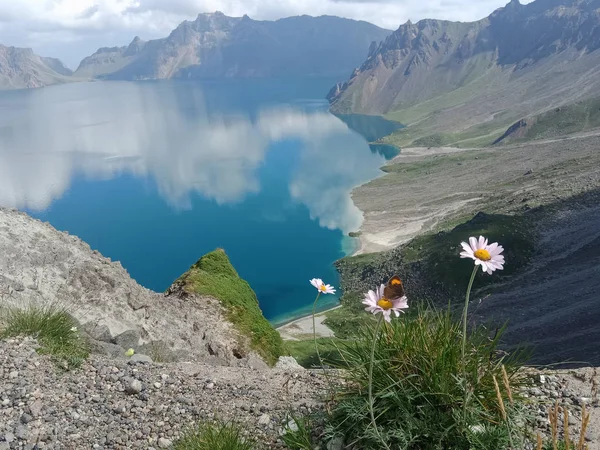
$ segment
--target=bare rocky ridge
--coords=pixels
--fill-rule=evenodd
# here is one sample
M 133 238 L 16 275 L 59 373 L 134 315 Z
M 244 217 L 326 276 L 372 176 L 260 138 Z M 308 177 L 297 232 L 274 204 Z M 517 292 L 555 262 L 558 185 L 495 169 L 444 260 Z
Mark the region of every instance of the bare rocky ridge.
M 134 348 L 137 353 L 150 354 L 159 351 L 164 359 L 202 361 L 210 364 L 258 367 L 265 367 L 265 362 L 249 349 L 247 337 L 241 336 L 224 317 L 224 311 L 219 301 L 206 296 L 183 294 L 178 286 L 174 285 L 167 294 L 159 294 L 144 288 L 135 282 L 119 262 L 113 262 L 94 251 L 77 237 L 59 232 L 47 223 L 43 223 L 15 210 L 0 209 L 0 295 L 3 304 L 22 307 L 46 305 L 64 308 L 81 324 L 81 328 L 94 340 L 95 349 L 110 355 L 121 355 L 125 349 Z
M 0 44 L 0 89 L 37 88 L 67 82 L 72 72 L 68 69 L 57 59 L 41 57 L 35 54 L 31 49 L 8 47 Z

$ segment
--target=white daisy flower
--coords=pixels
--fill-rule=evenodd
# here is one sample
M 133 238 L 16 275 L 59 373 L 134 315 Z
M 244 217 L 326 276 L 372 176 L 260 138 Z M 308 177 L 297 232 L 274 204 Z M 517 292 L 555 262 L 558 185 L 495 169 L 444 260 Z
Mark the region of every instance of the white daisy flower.
M 320 293 L 327 294 L 335 294 L 336 290 L 331 285 L 327 284 L 325 284 L 321 279 L 317 279 L 315 278 L 309 281 Z
M 391 322 L 391 314 L 393 310 L 397 318 L 402 310 L 408 308 L 408 301 L 406 296 L 397 299 L 391 300 L 384 297 L 384 293 L 385 285 L 382 284 L 375 292 L 371 290 L 366 294 L 362 303 L 368 307 L 364 309 L 368 312 L 375 314 L 382 313 L 387 322 Z
M 470 258 L 474 260 L 476 265 L 480 265 L 484 271 L 491 275 L 496 270 L 503 270 L 503 266 L 505 262 L 502 252 L 505 250 L 497 243 L 488 244 L 488 240 L 481 235 L 478 240 L 474 237 L 469 237 L 469 243 L 463 242 L 461 244 L 464 250 L 464 251 L 460 253 L 461 258 Z

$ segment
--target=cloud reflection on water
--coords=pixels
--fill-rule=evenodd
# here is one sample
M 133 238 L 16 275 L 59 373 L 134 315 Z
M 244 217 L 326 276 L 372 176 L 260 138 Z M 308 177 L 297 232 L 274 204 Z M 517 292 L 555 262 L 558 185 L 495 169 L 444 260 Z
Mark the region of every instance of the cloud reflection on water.
M 90 180 L 108 180 L 123 174 L 153 178 L 162 197 L 174 207 L 188 208 L 192 194 L 197 194 L 221 204 L 241 202 L 247 195 L 260 192 L 259 168 L 264 163 L 266 154 L 274 143 L 291 139 L 301 141 L 300 166 L 293 168 L 289 187 L 292 198 L 306 205 L 313 218 L 317 218 L 322 226 L 349 231 L 357 229 L 362 221 L 362 214 L 353 204 L 349 196 L 351 188 L 375 176 L 384 159 L 370 152 L 366 143 L 337 118 L 323 111 L 310 112 L 289 107 L 269 107 L 251 115 L 208 112 L 203 92 L 195 89 L 186 92 L 183 100 L 181 92 L 164 86 L 122 83 L 106 84 L 100 83 L 93 85 L 65 86 L 0 97 L 0 111 L 10 110 L 10 114 L 0 113 L 0 205 L 43 211 L 68 190 L 74 177 L 79 174 Z

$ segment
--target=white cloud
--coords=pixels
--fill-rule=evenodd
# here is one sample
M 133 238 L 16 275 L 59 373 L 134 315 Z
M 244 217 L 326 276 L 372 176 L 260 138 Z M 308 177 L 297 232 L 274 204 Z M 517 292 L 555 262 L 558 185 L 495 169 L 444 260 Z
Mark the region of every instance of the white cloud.
M 385 0 L 45 0 L 0 0 L 0 32 L 4 44 L 32 47 L 43 50 L 46 55 L 50 52 L 67 59 L 72 63 L 86 55 L 103 37 L 107 45 L 124 45 L 136 35 L 148 38 L 164 36 L 183 20 L 192 19 L 199 13 L 219 10 L 229 15 L 238 16 L 246 14 L 255 19 L 274 19 L 301 14 L 318 15 L 327 14 L 368 21 L 393 30 L 408 19 L 415 21 L 424 18 L 433 18 L 469 21 L 484 17 L 497 8 L 504 5 L 508 0 Z M 526 4 L 532 0 L 521 0 Z
M 0 116 L 0 205 L 43 211 L 67 192 L 76 176 L 97 180 L 111 179 L 125 173 L 154 180 L 162 197 L 175 208 L 188 208 L 193 193 L 223 204 L 241 202 L 249 195 L 261 191 L 258 171 L 273 143 L 289 139 L 299 140 L 302 145 L 300 165 L 293 168 L 289 187 L 292 198 L 306 206 L 312 217 L 325 227 L 350 231 L 358 229 L 362 222 L 362 215 L 349 198 L 353 187 L 376 176 L 384 159 L 368 151 L 367 145 L 339 119 L 325 112 L 306 112 L 286 107 L 259 111 L 253 120 L 238 114 L 218 117 L 205 111 L 203 93 L 199 88 L 187 89 L 186 96 L 198 110 L 191 116 L 179 102 L 181 92 L 142 84 L 120 83 L 96 83 L 92 85 L 73 85 L 34 91 L 32 101 L 14 102 L 12 115 Z M 86 90 L 86 97 L 79 97 L 77 87 Z M 281 220 L 274 215 L 270 220 Z

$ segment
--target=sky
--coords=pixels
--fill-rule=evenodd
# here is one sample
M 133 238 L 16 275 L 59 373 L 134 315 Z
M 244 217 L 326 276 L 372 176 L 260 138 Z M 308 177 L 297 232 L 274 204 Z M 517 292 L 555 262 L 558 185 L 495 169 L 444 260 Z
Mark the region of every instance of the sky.
M 394 29 L 409 19 L 415 22 L 424 18 L 469 21 L 483 18 L 499 7 L 504 6 L 509 0 L 0 0 L 0 44 L 21 47 L 32 47 L 39 55 L 57 57 L 74 69 L 82 59 L 101 47 L 126 45 L 138 34 L 143 40 L 163 37 L 184 20 L 193 20 L 198 13 L 219 11 L 232 16 L 249 15 L 252 19 L 269 20 L 304 14 L 316 16 L 325 14 L 368 21 L 385 28 Z M 522 4 L 532 0 L 521 0 Z

